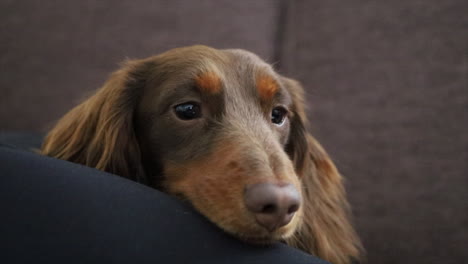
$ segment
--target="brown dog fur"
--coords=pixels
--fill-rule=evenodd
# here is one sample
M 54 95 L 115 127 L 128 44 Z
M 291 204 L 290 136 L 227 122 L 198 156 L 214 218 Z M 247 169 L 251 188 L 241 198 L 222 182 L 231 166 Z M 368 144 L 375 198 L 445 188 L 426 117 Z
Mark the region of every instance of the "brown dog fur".
M 349 222 L 349 207 L 346 199 L 341 177 L 333 163 L 318 142 L 306 130 L 307 122 L 303 100 L 303 90 L 298 82 L 281 76 L 255 55 L 241 50 L 216 50 L 202 45 L 171 50 L 160 55 L 141 60 L 128 61 L 92 96 L 65 115 L 48 134 L 42 148 L 42 154 L 79 163 L 138 181 L 190 201 L 197 210 L 226 231 L 248 241 L 257 242 L 267 242 L 279 240 L 336 264 L 344 264 L 359 259 L 362 252 L 360 241 Z M 285 183 L 294 185 L 301 193 L 302 205 L 289 224 L 270 232 L 258 225 L 244 205 L 243 194 L 246 186 L 262 182 Z M 172 111 L 175 105 L 192 101 L 201 102 L 203 117 L 195 120 L 178 120 Z M 271 109 L 279 105 L 287 109 L 287 117 L 281 126 L 270 123 Z

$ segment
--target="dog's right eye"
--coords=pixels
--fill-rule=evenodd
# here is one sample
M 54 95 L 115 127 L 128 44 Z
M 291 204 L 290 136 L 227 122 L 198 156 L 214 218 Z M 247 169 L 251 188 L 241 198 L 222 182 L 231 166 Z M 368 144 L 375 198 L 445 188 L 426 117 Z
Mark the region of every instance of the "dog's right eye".
M 177 105 L 174 108 L 175 113 L 178 118 L 182 120 L 190 120 L 198 118 L 202 117 L 201 116 L 201 108 L 199 104 L 191 102 L 187 102 L 189 103 L 185 103 Z

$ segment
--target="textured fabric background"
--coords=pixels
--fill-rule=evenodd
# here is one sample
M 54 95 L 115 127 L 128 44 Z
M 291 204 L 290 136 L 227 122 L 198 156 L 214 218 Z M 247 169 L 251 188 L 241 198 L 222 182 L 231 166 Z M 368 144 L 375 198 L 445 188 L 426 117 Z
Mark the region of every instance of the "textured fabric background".
M 468 1 L 447 1 L 430 0 L 418 1 L 329 1 L 299 1 L 291 3 L 283 53 L 282 66 L 287 73 L 302 81 L 308 89 L 313 131 L 336 161 L 338 167 L 347 178 L 348 193 L 353 207 L 358 230 L 368 251 L 369 263 L 465 263 L 468 256 Z
M 313 132 L 330 153 L 347 179 L 347 188 L 354 211 L 356 225 L 367 249 L 369 263 L 464 263 L 468 258 L 468 6 L 467 0 L 347 1 L 328 0 L 314 1 L 207 1 L 146 1 L 0 1 L 0 130 L 41 131 L 72 107 L 83 95 L 97 88 L 124 58 L 141 58 L 178 46 L 200 43 L 220 48 L 236 47 L 251 50 L 271 62 L 276 62 L 280 72 L 300 80 L 307 90 Z
M 263 0 L 253 1 L 204 0 L 198 1 L 164 0 L 74 1 L 37 1 L 33 0 L 17 1 L 0 0 L 0 92 L 0 128 L 7 129 L 38 130 L 42 132 L 87 94 L 100 86 L 111 72 L 118 68 L 118 64 L 127 58 L 142 58 L 157 54 L 175 47 L 197 44 L 210 45 L 219 48 L 243 48 L 254 52 L 268 59 L 273 57 L 278 11 L 278 1 Z

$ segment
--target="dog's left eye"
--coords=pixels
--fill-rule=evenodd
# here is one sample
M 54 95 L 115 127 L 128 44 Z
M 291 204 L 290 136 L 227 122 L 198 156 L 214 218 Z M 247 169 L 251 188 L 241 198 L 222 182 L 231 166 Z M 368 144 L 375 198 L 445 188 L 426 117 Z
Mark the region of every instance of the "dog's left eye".
M 287 115 L 287 110 L 283 107 L 276 107 L 272 109 L 271 116 L 271 122 L 277 125 L 282 125 Z
M 174 107 L 174 110 L 178 118 L 182 120 L 190 120 L 198 118 L 202 117 L 201 116 L 201 108 L 199 104 L 190 102 L 186 103 L 180 104 Z

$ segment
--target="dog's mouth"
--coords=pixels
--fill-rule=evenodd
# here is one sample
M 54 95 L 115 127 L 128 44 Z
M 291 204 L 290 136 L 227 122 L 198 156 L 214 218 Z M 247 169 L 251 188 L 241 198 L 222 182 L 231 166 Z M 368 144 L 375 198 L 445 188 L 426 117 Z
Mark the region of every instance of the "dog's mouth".
M 245 220 L 245 221 L 250 223 L 247 228 L 245 224 L 236 227 L 226 226 L 224 222 L 217 221 L 215 217 L 200 210 L 193 204 L 192 200 L 182 193 L 171 193 L 174 195 L 180 200 L 188 205 L 192 206 L 196 211 L 229 235 L 247 243 L 257 245 L 267 245 L 272 244 L 279 241 L 283 241 L 290 236 L 295 228 L 291 228 L 289 224 L 281 227 L 278 227 L 272 230 L 267 229 L 251 219 Z M 251 214 L 250 217 L 255 218 Z
M 233 236 L 247 243 L 257 245 L 268 245 L 279 241 L 283 241 L 292 234 L 290 230 L 287 231 L 283 228 L 272 231 L 268 231 L 264 230 L 262 231 L 256 230 L 259 232 L 241 232 L 243 233 L 235 232 L 228 232 Z

